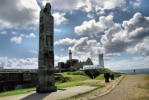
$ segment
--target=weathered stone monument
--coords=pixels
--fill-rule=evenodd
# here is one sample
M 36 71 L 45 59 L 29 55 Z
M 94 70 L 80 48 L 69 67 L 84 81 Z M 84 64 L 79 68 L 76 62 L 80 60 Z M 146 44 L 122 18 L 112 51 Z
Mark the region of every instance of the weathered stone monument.
M 43 8 L 40 12 L 40 22 L 39 39 L 39 49 L 38 66 L 38 82 L 37 87 L 36 89 L 37 93 L 43 93 L 56 91 L 56 89 L 54 77 L 54 56 L 53 39 L 53 31 L 54 25 L 53 16 L 51 14 L 51 7 L 50 3 L 47 3 L 45 7 L 46 8 Z

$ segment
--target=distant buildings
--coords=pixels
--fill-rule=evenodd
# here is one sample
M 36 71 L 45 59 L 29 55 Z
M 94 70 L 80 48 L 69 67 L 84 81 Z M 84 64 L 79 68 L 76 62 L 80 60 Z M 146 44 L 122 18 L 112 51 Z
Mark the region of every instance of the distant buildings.
M 76 70 L 84 69 L 83 68 L 83 66 L 86 65 L 93 65 L 93 63 L 91 59 L 89 58 L 85 61 L 81 62 L 81 61 L 77 63 L 72 67 Z
M 82 62 L 77 59 L 73 59 L 72 57 L 72 53 L 70 49 L 69 51 L 69 60 L 66 61 L 66 63 L 62 62 L 58 62 L 58 65 L 57 70 L 62 71 L 66 71 L 81 70 L 81 69 L 84 70 L 99 69 L 105 68 L 104 67 L 104 65 L 103 54 L 99 54 L 98 57 L 98 63 L 100 64 L 96 65 L 93 65 L 93 63 L 91 59 L 89 58 L 85 61 Z
M 87 64 L 83 66 L 83 70 L 87 70 L 98 69 L 104 68 L 104 65 L 103 54 L 99 54 L 98 58 L 99 56 L 98 61 L 99 59 L 99 65 L 89 65 Z
M 83 65 L 93 65 L 93 63 L 89 57 L 86 61 L 82 62 L 77 59 L 72 59 L 72 53 L 70 49 L 69 51 L 69 60 L 66 61 L 66 63 L 62 62 L 58 62 L 58 67 L 60 71 L 70 71 L 83 69 Z
M 66 71 L 73 70 L 72 66 L 73 66 L 78 63 L 78 60 L 76 59 L 70 59 L 72 60 L 67 60 L 65 64 L 64 62 L 60 62 L 59 61 L 58 66 L 61 71 Z

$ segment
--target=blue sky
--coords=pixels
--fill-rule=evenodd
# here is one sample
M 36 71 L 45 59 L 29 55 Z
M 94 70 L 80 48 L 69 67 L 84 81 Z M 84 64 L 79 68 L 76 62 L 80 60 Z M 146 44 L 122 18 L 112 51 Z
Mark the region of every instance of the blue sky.
M 84 62 L 89 56 L 95 64 L 98 64 L 98 53 L 104 53 L 105 67 L 116 70 L 121 69 L 127 69 L 148 68 L 149 62 L 149 49 L 148 45 L 149 41 L 149 11 L 148 13 L 149 5 L 148 7 L 149 1 L 147 0 L 84 0 L 4 0 L 0 2 L 0 67 L 9 68 L 28 68 L 26 69 L 34 68 L 38 68 L 38 53 L 39 19 L 39 15 L 40 9 L 44 8 L 46 2 L 50 2 L 52 6 L 52 14 L 54 17 L 54 38 L 55 66 L 60 60 L 65 62 L 68 58 L 68 50 L 71 49 L 72 51 L 73 58 L 76 58 Z

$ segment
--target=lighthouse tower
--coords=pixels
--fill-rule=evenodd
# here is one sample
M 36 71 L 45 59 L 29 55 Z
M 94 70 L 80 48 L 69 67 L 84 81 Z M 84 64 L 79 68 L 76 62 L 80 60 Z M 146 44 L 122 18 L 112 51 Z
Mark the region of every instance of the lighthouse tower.
M 72 53 L 70 49 L 69 52 L 69 60 L 72 60 Z
M 104 68 L 104 65 L 103 54 L 99 54 L 99 66 Z

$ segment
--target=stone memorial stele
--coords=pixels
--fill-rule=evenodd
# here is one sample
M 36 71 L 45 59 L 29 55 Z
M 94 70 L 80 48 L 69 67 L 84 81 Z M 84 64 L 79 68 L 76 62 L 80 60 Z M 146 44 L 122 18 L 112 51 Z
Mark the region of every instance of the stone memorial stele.
M 51 7 L 50 3 L 47 3 L 45 7 L 46 8 L 43 8 L 40 12 L 40 24 L 39 28 L 40 26 L 39 33 L 39 48 L 38 65 L 38 81 L 36 89 L 37 94 L 38 93 L 42 93 L 53 92 L 57 90 L 56 85 L 55 87 L 54 70 L 54 54 L 53 41 L 54 31 L 53 33 L 54 25 L 53 16 L 51 14 Z

